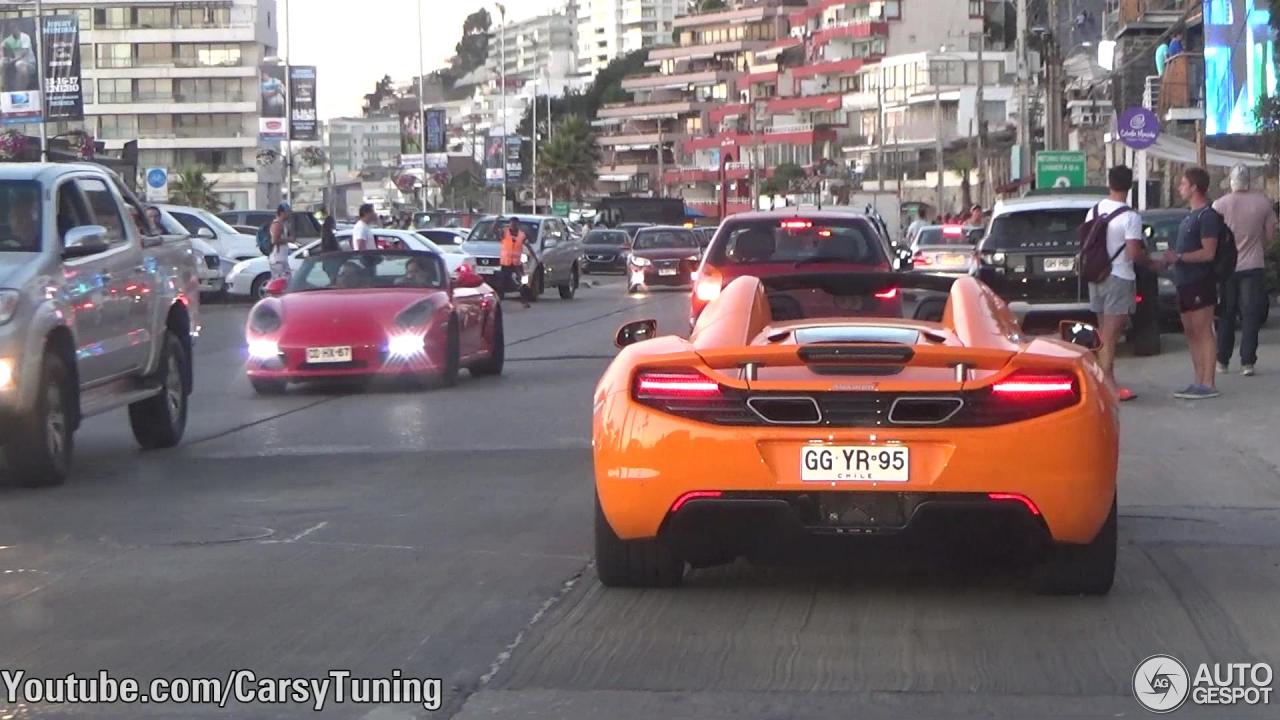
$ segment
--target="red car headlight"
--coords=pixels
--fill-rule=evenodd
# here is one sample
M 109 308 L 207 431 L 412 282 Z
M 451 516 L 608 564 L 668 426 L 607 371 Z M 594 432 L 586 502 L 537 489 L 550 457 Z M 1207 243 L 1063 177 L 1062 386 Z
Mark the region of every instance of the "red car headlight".
M 249 320 L 249 327 L 255 332 L 261 334 L 268 334 L 277 331 L 282 327 L 283 321 L 282 317 L 278 310 L 271 305 L 260 305 L 252 311 Z

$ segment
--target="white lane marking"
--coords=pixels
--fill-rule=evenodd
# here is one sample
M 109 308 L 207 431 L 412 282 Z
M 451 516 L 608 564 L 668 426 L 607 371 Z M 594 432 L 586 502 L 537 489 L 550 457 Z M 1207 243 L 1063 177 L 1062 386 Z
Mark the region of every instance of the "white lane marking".
M 286 538 L 280 539 L 268 539 L 259 541 L 264 544 L 294 543 L 322 529 L 328 525 L 328 521 L 322 521 L 295 534 Z

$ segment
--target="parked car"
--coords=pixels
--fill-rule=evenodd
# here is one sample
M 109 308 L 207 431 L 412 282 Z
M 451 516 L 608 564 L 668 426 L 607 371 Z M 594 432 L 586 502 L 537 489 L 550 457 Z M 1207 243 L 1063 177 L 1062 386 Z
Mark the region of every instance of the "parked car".
M 0 166 L 0 217 L 7 220 L 0 246 L 0 427 L 9 473 L 21 484 L 30 486 L 60 484 L 69 474 L 75 432 L 83 418 L 127 406 L 133 435 L 144 449 L 176 446 L 184 434 L 192 382 L 191 350 L 199 329 L 199 287 L 195 256 L 185 235 L 163 235 L 145 218 L 144 207 L 113 172 L 93 164 L 6 163 Z
M 968 227 L 957 225 L 931 225 L 919 229 L 911 246 L 913 271 L 937 274 L 970 274 L 976 266 L 976 249 L 984 230 L 979 227 Z
M 631 238 L 625 230 L 593 229 L 586 233 L 583 243 L 584 259 L 582 269 L 584 274 L 595 272 L 612 272 L 625 273 L 628 253 L 631 245 Z
M 207 210 L 179 205 L 162 204 L 157 206 L 170 214 L 194 237 L 205 241 L 214 246 L 220 255 L 238 261 L 262 255 L 257 245 L 255 234 L 240 233 L 220 218 Z
M 425 237 L 443 249 L 447 249 L 451 247 L 460 248 L 467 238 L 469 230 L 457 228 L 426 228 L 415 231 L 419 234 Z
M 196 264 L 201 292 L 213 296 L 221 295 L 225 289 L 225 275 L 229 272 L 235 261 L 220 256 L 217 249 L 202 239 L 194 237 L 167 211 L 157 206 L 151 206 L 159 215 L 159 227 L 155 229 L 165 235 L 187 237 L 199 259 Z
M 475 259 L 458 248 L 445 249 L 440 247 L 416 232 L 403 230 L 375 228 L 375 240 L 380 247 L 437 252 L 444 257 L 451 276 L 456 278 L 463 265 L 475 267 Z M 266 296 L 266 286 L 271 278 L 268 257 L 260 256 L 237 264 L 227 278 L 227 291 L 230 295 L 250 298 L 258 300 Z M 307 257 L 320 254 L 320 239 L 315 239 L 303 245 L 293 244 L 289 262 L 295 271 Z M 351 230 L 335 233 L 342 250 L 350 250 Z
M 633 239 L 637 231 L 643 228 L 651 226 L 654 223 L 642 222 L 625 222 L 618 225 L 618 229 L 626 231 Z
M 561 218 L 552 216 L 516 215 L 501 217 L 486 217 L 475 224 L 463 248 L 475 258 L 477 272 L 486 277 L 501 295 L 505 288 L 496 287 L 500 266 L 501 234 L 510 217 L 516 217 L 526 235 L 526 249 L 524 267 L 534 299 L 540 296 L 548 285 L 556 286 L 562 299 L 573 299 L 579 286 L 583 250 L 580 243 L 576 241 Z
M 1104 196 L 1070 194 L 1046 195 L 997 201 L 986 235 L 979 246 L 977 276 L 1003 299 L 1029 332 L 1044 330 L 1063 319 L 1096 321 L 1089 302 L 1087 283 L 1082 282 L 1075 266 L 1079 249 L 1078 231 L 1087 214 Z M 1137 307 L 1131 321 L 1128 338 L 1136 355 L 1154 355 L 1160 352 L 1158 277 L 1140 266 L 1137 270 Z
M 249 234 L 256 237 L 257 231 L 264 225 L 274 220 L 276 214 L 275 210 L 233 210 L 221 212 L 216 216 L 228 223 L 252 229 Z M 291 214 L 293 224 L 294 236 L 300 242 L 321 237 L 321 225 L 312 214 L 307 212 L 298 211 Z

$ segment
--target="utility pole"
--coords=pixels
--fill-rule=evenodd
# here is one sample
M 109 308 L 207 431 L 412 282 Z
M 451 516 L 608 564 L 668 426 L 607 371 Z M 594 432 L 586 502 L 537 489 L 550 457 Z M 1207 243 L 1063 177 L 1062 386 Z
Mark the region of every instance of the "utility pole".
M 984 16 L 977 49 L 977 61 L 978 69 L 975 100 L 977 125 L 976 150 L 974 156 L 974 163 L 977 169 L 977 203 L 986 207 L 985 189 L 986 179 L 986 130 L 984 92 L 985 73 L 984 56 L 984 48 L 987 36 Z
M 45 110 L 48 105 L 46 101 L 45 68 L 43 44 L 43 24 L 44 20 L 42 0 L 37 0 L 36 5 L 37 14 L 35 26 L 35 49 L 38 87 L 41 106 L 40 111 L 39 134 L 41 149 L 41 160 L 47 162 L 49 157 L 46 114 Z
M 658 154 L 657 165 L 657 190 L 654 197 L 665 197 L 664 170 L 665 152 L 664 129 L 665 123 L 663 119 L 658 119 L 658 133 L 657 150 Z
M 495 4 L 500 12 L 501 21 L 500 34 L 500 67 L 501 119 L 501 129 L 502 147 L 501 151 L 502 175 L 502 188 L 501 211 L 503 215 L 507 214 L 507 194 L 508 190 L 507 183 L 508 169 L 506 143 L 507 121 L 507 114 L 506 97 L 507 93 L 506 80 L 506 55 L 505 32 L 506 28 L 505 15 L 505 6 L 501 3 Z
M 285 25 L 285 46 L 287 50 L 284 57 L 285 77 L 286 140 L 288 149 L 284 154 L 284 161 L 286 166 L 288 203 L 292 206 L 294 200 L 293 191 L 293 158 L 292 135 L 292 109 L 291 104 L 292 98 L 291 77 L 289 56 L 291 52 L 290 31 L 293 19 L 289 10 L 289 0 L 284 0 L 284 13 L 289 22 Z
M 1016 41 L 1015 46 L 1017 62 L 1018 116 L 1017 139 L 1019 150 L 1019 179 L 1025 181 L 1030 175 L 1031 127 L 1030 129 L 1031 116 L 1029 110 L 1029 95 L 1030 73 L 1027 38 L 1028 28 L 1028 0 L 1017 0 L 1016 15 Z
M 938 67 L 936 59 L 935 63 L 930 63 L 930 75 L 935 87 L 934 102 L 936 174 L 936 191 L 937 213 L 941 214 L 945 202 L 944 179 L 945 168 L 944 157 L 943 120 L 941 101 L 941 78 L 934 75 L 934 69 Z
M 532 108 L 531 141 L 532 164 L 531 179 L 533 200 L 532 205 L 533 214 L 537 214 L 538 199 L 537 184 L 537 159 L 538 127 L 537 120 L 538 114 L 537 91 L 536 77 L 532 85 L 533 89 L 531 102 Z
M 418 103 L 420 108 L 420 116 L 422 167 L 422 210 L 426 212 L 428 203 L 427 198 L 427 138 L 425 100 L 425 78 L 423 58 L 422 0 L 417 1 L 417 14 L 419 49 Z
M 885 188 L 885 147 L 884 143 L 885 125 L 883 79 L 883 71 L 878 66 L 875 70 L 877 86 L 876 90 L 877 96 L 876 140 L 877 148 L 876 172 L 877 178 L 877 188 L 882 193 Z

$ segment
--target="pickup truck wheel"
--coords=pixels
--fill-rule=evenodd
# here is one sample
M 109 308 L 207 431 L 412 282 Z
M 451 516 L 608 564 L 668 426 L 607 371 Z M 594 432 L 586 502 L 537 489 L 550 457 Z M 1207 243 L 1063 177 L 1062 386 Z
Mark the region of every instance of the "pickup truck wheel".
M 129 405 L 130 424 L 137 442 L 143 449 L 157 449 L 173 447 L 180 442 L 185 430 L 188 412 L 189 390 L 186 379 L 190 373 L 189 360 L 186 349 L 174 333 L 170 331 L 165 334 L 158 374 L 153 380 L 160 383 L 160 393 L 147 399 Z
M 46 354 L 42 362 L 40 383 L 35 406 L 29 414 L 17 420 L 5 448 L 7 461 L 17 484 L 26 487 L 52 486 L 62 484 L 68 475 L 73 446 L 73 435 L 71 425 L 72 405 L 75 389 L 69 379 L 70 375 L 64 361 L 56 355 Z
M 252 282 L 250 290 L 250 297 L 255 301 L 260 300 L 266 297 L 265 287 L 271 278 L 270 272 L 258 275 Z
M 573 299 L 579 286 L 579 272 L 576 264 L 571 267 L 570 276 L 567 284 L 559 285 L 558 288 L 560 298 L 566 300 Z

